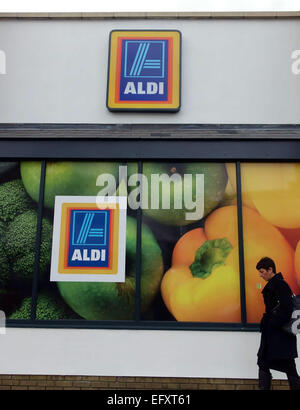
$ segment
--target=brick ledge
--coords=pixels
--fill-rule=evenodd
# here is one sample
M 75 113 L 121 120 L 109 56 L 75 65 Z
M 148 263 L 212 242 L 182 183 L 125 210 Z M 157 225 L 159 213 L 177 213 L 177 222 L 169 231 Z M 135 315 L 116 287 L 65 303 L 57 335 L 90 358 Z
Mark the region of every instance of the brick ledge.
M 0 375 L 0 390 L 111 390 L 136 390 L 201 390 L 258 390 L 257 379 L 238 379 L 216 378 L 161 377 L 142 377 L 108 376 L 79 376 L 57 375 Z M 289 388 L 287 380 L 272 380 L 272 390 L 289 390 Z

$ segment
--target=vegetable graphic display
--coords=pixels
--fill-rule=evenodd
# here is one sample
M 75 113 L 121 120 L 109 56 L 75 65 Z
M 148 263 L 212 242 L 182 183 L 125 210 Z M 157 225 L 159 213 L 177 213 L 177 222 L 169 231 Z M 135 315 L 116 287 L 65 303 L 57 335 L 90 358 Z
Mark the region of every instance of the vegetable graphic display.
M 225 165 L 221 163 L 206 163 L 202 162 L 196 163 L 159 163 L 143 162 L 143 174 L 148 182 L 148 190 L 144 189 L 142 193 L 142 202 L 148 204 L 143 211 L 145 215 L 164 225 L 181 226 L 187 225 L 205 216 L 215 208 L 223 198 L 227 182 L 227 175 Z M 185 217 L 187 213 L 193 211 L 185 206 L 187 198 L 191 198 L 195 202 L 198 191 L 199 197 L 199 180 L 197 180 L 197 174 L 204 175 L 204 214 L 199 218 L 195 217 L 193 221 Z M 152 180 L 153 176 L 160 176 L 159 189 L 153 189 L 152 184 Z M 131 164 L 128 168 L 128 175 L 137 173 L 137 164 Z M 167 208 L 164 203 L 163 196 L 164 193 L 170 193 L 164 198 L 169 200 Z M 170 178 L 179 177 L 170 183 Z M 187 175 L 192 177 L 189 181 Z M 137 188 L 129 187 L 132 190 Z M 182 204 L 183 206 L 179 206 L 176 204 Z
M 203 228 L 197 228 L 189 231 L 179 239 L 174 248 L 172 255 L 172 265 L 191 265 L 193 262 L 195 257 L 195 253 L 198 249 L 207 239 Z
M 1 309 L 4 310 L 7 316 L 19 306 L 20 302 L 28 296 L 31 301 L 32 283 L 35 257 L 37 218 L 36 204 L 27 193 L 21 179 L 19 167 L 19 162 L 9 162 L 11 163 L 0 162 L 0 301 Z M 41 278 L 45 276 L 49 267 L 51 256 L 51 248 L 52 224 L 44 217 L 43 224 L 44 231 L 42 237 L 40 267 Z M 23 318 L 30 319 L 30 314 Z
M 204 242 L 196 252 L 193 264 L 189 266 L 185 265 L 174 265 L 164 275 L 161 286 L 161 291 L 163 299 L 168 309 L 178 321 L 221 322 L 240 322 L 240 307 L 239 276 L 237 271 L 231 266 L 226 264 L 226 259 L 232 248 L 227 238 L 222 239 L 210 240 Z
M 9 259 L 11 268 L 16 278 L 24 284 L 31 284 L 33 276 L 35 253 L 35 241 L 37 222 L 37 212 L 32 209 L 19 215 L 8 225 L 7 230 L 4 236 L 5 248 L 8 259 Z M 40 259 L 39 272 L 41 277 L 45 276 L 50 263 L 51 256 L 52 236 L 52 224 L 45 218 L 43 218 L 42 225 L 42 234 L 40 250 Z
M 0 303 L 1 301 L 1 296 L 6 292 L 9 279 L 10 279 L 10 269 L 9 260 L 8 260 L 4 246 L 3 234 L 1 234 L 1 223 L 0 225 Z
M 44 205 L 51 210 L 54 206 L 55 196 L 62 195 L 96 196 L 102 187 L 97 185 L 97 179 L 100 174 L 109 174 L 115 177 L 117 181 L 119 170 L 119 164 L 115 162 L 92 162 L 94 161 L 84 162 L 61 161 L 57 162 L 47 162 L 45 182 Z M 39 197 L 39 192 L 41 169 L 41 161 L 25 161 L 21 162 L 20 169 L 23 183 L 27 192 L 33 200 L 37 202 Z
M 236 164 L 234 163 L 226 163 L 226 169 L 228 177 L 227 193 L 228 192 L 235 192 L 235 195 L 236 193 Z M 251 208 L 255 209 L 255 205 L 254 205 L 249 192 L 243 181 L 243 172 L 242 174 L 242 200 L 243 204 Z M 234 205 L 233 200 L 232 203 L 226 205 Z M 236 203 L 236 195 L 235 196 L 235 205 Z M 243 163 L 242 168 L 245 167 Z
M 239 312 L 239 261 L 237 211 L 237 205 L 232 205 L 217 208 L 207 217 L 203 228 L 197 228 L 188 232 L 179 239 L 174 248 L 172 260 L 172 267 L 166 272 L 162 282 L 162 296 L 167 307 L 177 320 L 192 321 L 211 321 L 215 322 L 219 320 L 233 322 L 241 320 L 232 313 L 227 318 L 225 313 L 232 305 L 234 300 Z M 247 319 L 248 323 L 259 323 L 264 310 L 264 306 L 261 294 L 262 283 L 256 269 L 256 263 L 261 257 L 268 255 L 276 261 L 277 271 L 281 271 L 295 294 L 299 293 L 300 265 L 300 243 L 298 243 L 296 254 L 296 267 L 294 267 L 294 250 L 282 234 L 279 229 L 269 223 L 254 209 L 244 206 L 242 210 L 243 215 L 244 257 Z M 212 311 L 210 305 L 217 305 L 213 298 L 223 300 L 224 317 Z M 226 259 L 222 250 L 222 246 L 215 246 L 219 243 L 225 245 L 227 240 L 231 247 L 227 247 Z M 223 256 L 223 266 L 214 269 L 214 260 L 221 261 Z M 229 295 L 231 290 L 231 296 L 226 300 L 223 295 Z M 203 278 L 208 270 L 210 275 Z M 206 291 L 210 288 L 211 292 Z
M 158 202 L 158 209 L 151 209 L 151 201 L 157 193 L 148 190 L 149 209 L 143 209 L 144 222 L 142 226 L 141 257 L 142 261 L 141 283 L 141 320 L 172 320 L 192 322 L 239 323 L 241 319 L 237 193 L 235 163 L 171 162 L 166 163 L 144 161 L 143 173 L 150 182 L 152 174 L 165 174 L 168 178 L 177 173 L 182 179 L 169 184 L 167 180 L 161 179 L 159 191 L 170 190 L 170 209 L 163 209 L 162 202 Z M 51 256 L 53 207 L 55 195 L 96 195 L 102 187 L 96 185 L 97 177 L 104 173 L 113 175 L 118 183 L 119 162 L 76 161 L 47 162 L 45 188 L 45 196 L 40 254 L 39 283 L 36 318 L 43 320 L 78 319 L 95 320 L 134 320 L 136 298 L 136 228 L 135 209 L 128 208 L 126 243 L 126 283 L 62 282 L 54 285 L 55 293 L 50 293 L 49 270 Z M 300 163 L 242 163 L 241 168 L 244 264 L 247 323 L 259 323 L 264 310 L 261 291 L 264 284 L 256 269 L 256 263 L 262 256 L 268 256 L 275 260 L 277 271 L 281 271 L 295 294 L 300 294 Z M 41 161 L 26 161 L 19 163 L 0 163 L 0 306 L 11 318 L 30 319 L 32 282 L 34 267 L 37 218 L 37 204 L 39 193 Z M 186 213 L 194 210 L 171 208 L 175 203 L 180 202 L 178 195 L 186 189 L 196 195 L 195 174 L 204 174 L 204 213 L 200 219 L 186 220 Z M 112 193 L 129 196 L 137 186 L 127 186 L 124 180 Z M 188 186 L 183 186 L 184 174 L 192 174 L 194 181 Z M 137 163 L 129 163 L 128 178 L 137 171 Z
M 300 228 L 300 173 L 300 163 L 277 163 L 273 164 L 265 163 L 254 164 L 243 164 L 242 169 L 243 192 L 247 192 L 257 210 L 264 219 L 276 226 L 289 229 Z
M 278 227 L 279 230 L 287 240 L 294 249 L 295 249 L 297 245 L 300 238 L 300 228 L 290 229 L 280 228 Z
M 74 318 L 78 318 L 76 314 L 69 309 L 69 308 L 61 299 L 59 300 L 49 292 L 42 292 L 37 295 L 37 299 L 36 320 L 58 320 Z M 23 300 L 21 304 L 14 312 L 9 315 L 9 319 L 29 319 L 31 315 L 31 310 L 32 300 L 31 296 L 26 296 Z
M 300 283 L 300 250 L 300 240 L 297 244 L 295 251 L 295 255 L 294 264 L 295 271 L 298 279 L 298 283 Z
M 12 221 L 15 217 L 24 212 L 32 208 L 31 199 L 28 196 L 20 179 L 16 179 L 0 185 L 0 221 L 4 222 L 8 222 Z
M 126 230 L 126 279 L 124 283 L 104 282 L 58 282 L 58 287 L 61 294 L 66 303 L 79 315 L 84 319 L 93 320 L 134 320 L 135 304 L 136 272 L 136 220 L 128 215 Z M 163 272 L 163 264 L 161 250 L 152 232 L 146 225 L 142 225 L 142 262 L 141 285 L 141 309 L 142 313 L 147 310 L 158 292 Z
M 284 277 L 291 287 L 295 294 L 299 293 L 299 288 L 296 277 L 294 267 L 294 250 L 278 229 L 263 218 L 259 213 L 252 209 L 246 206 L 242 207 L 243 221 L 244 255 L 245 280 L 246 284 L 246 297 L 247 321 L 253 323 L 259 323 L 264 310 L 264 306 L 259 285 L 262 284 L 256 269 L 256 265 L 259 259 L 267 255 L 275 261 L 278 272 L 282 272 Z M 227 238 L 233 247 L 233 251 L 229 256 L 227 262 L 238 270 L 238 258 L 233 256 L 238 254 L 237 217 L 237 207 L 233 205 L 217 209 L 208 216 L 205 223 L 205 234 L 209 240 L 216 239 L 221 235 Z

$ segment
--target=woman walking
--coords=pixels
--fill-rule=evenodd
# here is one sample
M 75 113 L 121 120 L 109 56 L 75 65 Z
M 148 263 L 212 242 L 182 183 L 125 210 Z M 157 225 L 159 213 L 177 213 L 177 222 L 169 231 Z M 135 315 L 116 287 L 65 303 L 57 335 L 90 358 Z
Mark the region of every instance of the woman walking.
M 291 390 L 300 390 L 300 378 L 297 372 L 295 361 L 297 355 L 297 340 L 295 335 L 288 333 L 281 328 L 290 320 L 293 309 L 293 304 L 292 299 L 293 293 L 281 273 L 276 273 L 276 267 L 274 261 L 267 257 L 263 257 L 257 264 L 256 268 L 261 276 L 267 283 L 262 291 L 265 305 L 265 311 L 260 324 L 261 337 L 260 346 L 258 351 L 259 383 L 259 390 L 270 390 L 272 377 L 270 369 L 277 370 L 286 373 Z

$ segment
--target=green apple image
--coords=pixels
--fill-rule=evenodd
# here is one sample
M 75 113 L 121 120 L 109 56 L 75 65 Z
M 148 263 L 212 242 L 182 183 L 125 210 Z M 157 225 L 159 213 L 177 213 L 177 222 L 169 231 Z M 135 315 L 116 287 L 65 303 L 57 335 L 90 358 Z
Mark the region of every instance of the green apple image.
M 228 178 L 224 163 L 207 163 L 201 162 L 179 163 L 143 162 L 143 174 L 146 178 L 147 183 L 146 188 L 142 190 L 141 202 L 144 214 L 160 223 L 167 225 L 180 226 L 187 225 L 203 218 L 215 208 L 223 198 Z M 130 184 L 130 179 L 133 174 L 137 173 L 137 165 L 133 163 L 128 165 L 128 187 L 130 191 L 129 198 L 130 204 L 130 195 L 137 189 L 136 186 Z M 202 213 L 194 213 L 192 206 L 196 207 L 196 203 L 200 204 L 202 199 Z M 159 180 L 159 184 L 153 185 L 152 180 L 157 181 L 157 176 L 165 176 Z M 200 188 L 200 175 L 202 179 L 202 188 Z M 190 202 L 186 202 L 188 197 Z
M 47 162 L 45 180 L 44 205 L 50 209 L 54 207 L 55 197 L 59 195 L 70 196 L 96 196 L 103 187 L 96 184 L 99 175 L 104 174 L 110 174 L 115 180 L 117 185 L 118 180 L 119 166 L 121 164 L 114 162 L 95 162 L 91 161 L 87 162 L 81 161 L 60 161 L 58 162 Z M 20 166 L 21 176 L 25 189 L 32 199 L 38 202 L 40 185 L 41 165 L 41 161 L 23 161 Z M 114 193 L 115 189 L 112 184 L 111 188 Z
M 88 320 L 133 320 L 135 315 L 136 265 L 136 221 L 133 217 L 127 216 L 126 237 L 126 279 L 124 283 L 104 282 L 57 282 L 58 288 L 62 297 L 69 306 L 81 317 Z M 155 237 L 150 229 L 147 225 L 142 224 L 142 242 L 141 246 L 142 250 L 141 273 L 141 313 L 146 312 L 149 308 L 155 297 L 159 291 L 163 272 L 163 264 L 162 253 Z

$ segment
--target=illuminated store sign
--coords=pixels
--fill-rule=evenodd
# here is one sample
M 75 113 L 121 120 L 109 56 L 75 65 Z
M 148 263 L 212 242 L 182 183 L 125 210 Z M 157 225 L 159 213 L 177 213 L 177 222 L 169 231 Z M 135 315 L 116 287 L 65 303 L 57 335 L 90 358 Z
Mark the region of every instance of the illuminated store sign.
M 177 31 L 112 31 L 110 35 L 107 105 L 108 109 L 112 111 L 178 111 L 180 108 L 180 75 L 181 33 Z

